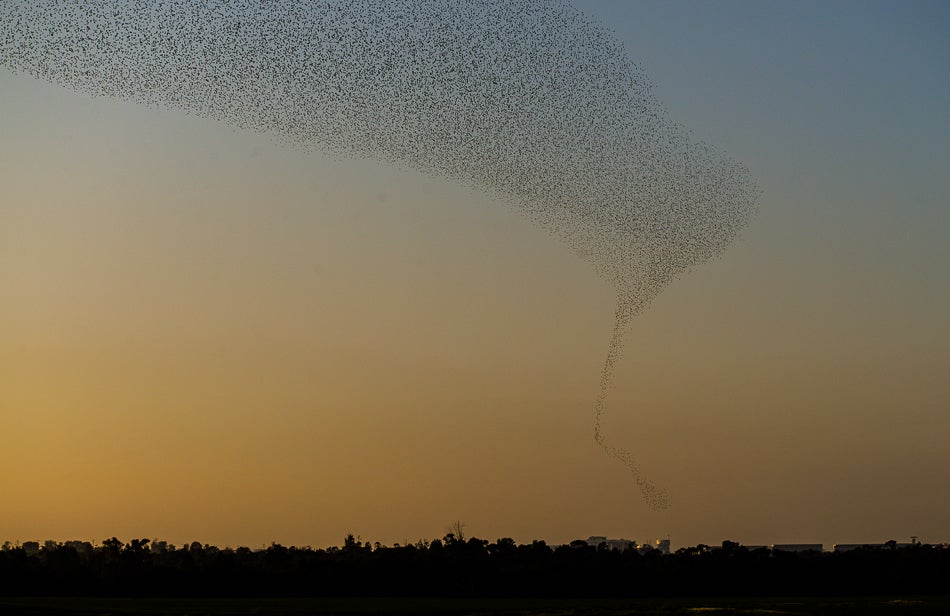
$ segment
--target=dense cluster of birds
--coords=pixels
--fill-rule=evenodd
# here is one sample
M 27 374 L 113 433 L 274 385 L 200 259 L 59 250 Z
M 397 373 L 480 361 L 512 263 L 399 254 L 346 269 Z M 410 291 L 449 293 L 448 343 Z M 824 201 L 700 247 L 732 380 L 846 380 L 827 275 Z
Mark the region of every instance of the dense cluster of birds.
M 458 181 L 506 201 L 570 246 L 618 290 L 616 323 L 595 405 L 595 440 L 628 466 L 650 506 L 664 508 L 668 496 L 644 479 L 630 453 L 607 445 L 600 427 L 607 395 L 629 321 L 675 277 L 722 252 L 753 215 L 757 191 L 745 168 L 694 138 L 669 118 L 642 71 L 629 60 L 617 38 L 565 2 L 520 0 L 92 0 L 4 0 L 0 5 L 0 66 L 82 92 L 173 108 L 271 134 L 296 145 L 346 157 L 370 158 Z

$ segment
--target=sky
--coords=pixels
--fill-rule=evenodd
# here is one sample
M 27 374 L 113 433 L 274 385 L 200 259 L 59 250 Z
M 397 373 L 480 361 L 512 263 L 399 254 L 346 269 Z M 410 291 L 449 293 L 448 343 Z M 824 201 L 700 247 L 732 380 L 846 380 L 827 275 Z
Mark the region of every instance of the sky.
M 300 151 L 260 134 L 174 111 L 76 93 L 0 69 L 0 469 L 0 540 L 152 538 L 223 545 L 339 545 L 347 533 L 390 544 L 442 537 L 458 519 L 473 536 L 559 543 L 598 534 L 647 542 L 669 535 L 675 547 L 732 540 L 748 544 L 805 542 L 950 541 L 950 262 L 950 152 L 949 5 L 941 2 L 573 2 L 622 41 L 675 121 L 747 166 L 760 187 L 759 214 L 724 255 L 674 282 L 631 324 L 602 427 L 611 443 L 630 449 L 648 478 L 669 492 L 673 506 L 658 512 L 646 506 L 626 469 L 595 446 L 592 409 L 613 324 L 615 291 L 567 247 L 500 202 L 454 182 L 386 164 Z

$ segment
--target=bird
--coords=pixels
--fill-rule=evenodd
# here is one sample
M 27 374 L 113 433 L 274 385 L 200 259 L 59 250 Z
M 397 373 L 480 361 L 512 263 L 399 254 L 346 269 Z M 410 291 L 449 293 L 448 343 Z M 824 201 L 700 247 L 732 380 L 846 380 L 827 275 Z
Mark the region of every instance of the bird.
M 498 0 L 327 0 L 122 2 L 99 0 L 68 4 L 51 0 L 5 0 L 0 6 L 0 67 L 91 95 L 113 97 L 181 111 L 272 136 L 288 146 L 346 157 L 367 158 L 459 182 L 501 200 L 571 248 L 617 290 L 615 323 L 594 405 L 594 441 L 627 467 L 649 507 L 664 509 L 670 496 L 646 479 L 631 452 L 608 444 L 602 429 L 609 389 L 624 347 L 624 335 L 630 323 L 670 283 L 699 264 L 720 256 L 755 215 L 758 189 L 746 166 L 697 139 L 671 119 L 644 71 L 630 59 L 615 35 L 566 1 Z

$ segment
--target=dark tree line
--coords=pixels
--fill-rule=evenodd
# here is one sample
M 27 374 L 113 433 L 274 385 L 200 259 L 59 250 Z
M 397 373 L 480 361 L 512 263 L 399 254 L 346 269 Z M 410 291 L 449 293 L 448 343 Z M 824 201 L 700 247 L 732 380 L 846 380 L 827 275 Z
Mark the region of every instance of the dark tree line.
M 730 541 L 716 548 L 700 545 L 665 555 L 655 551 L 642 554 L 633 549 L 621 551 L 589 546 L 581 541 L 554 548 L 541 541 L 519 545 L 507 537 L 491 543 L 477 538 L 459 539 L 451 533 L 441 540 L 389 547 L 347 537 L 343 546 L 320 549 L 286 547 L 276 544 L 261 550 L 221 548 L 196 543 L 176 548 L 165 543 L 139 539 L 124 543 L 114 537 L 97 546 L 82 542 L 6 545 L 0 552 L 0 595 L 10 595 L 293 596 L 566 596 L 612 597 L 718 595 L 819 595 L 922 594 L 950 592 L 950 548 L 917 544 L 906 548 L 861 549 L 843 553 L 792 553 L 750 550 Z

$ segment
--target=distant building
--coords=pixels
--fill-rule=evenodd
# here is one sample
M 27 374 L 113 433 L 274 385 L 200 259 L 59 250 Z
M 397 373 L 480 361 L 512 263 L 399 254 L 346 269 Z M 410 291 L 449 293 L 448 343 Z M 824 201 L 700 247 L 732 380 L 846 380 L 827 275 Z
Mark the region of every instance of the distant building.
M 636 546 L 636 541 L 622 538 L 623 539 L 608 539 L 607 544 L 608 548 L 612 550 L 624 551 L 631 548 Z
M 654 546 L 650 544 L 640 544 L 635 547 L 639 554 L 644 555 L 654 551 Z
M 840 544 L 834 544 L 832 549 L 836 552 L 846 552 L 861 549 L 899 549 L 912 547 L 921 545 L 917 537 L 913 536 L 910 543 L 890 541 L 883 543 Z
M 814 551 L 819 552 L 823 552 L 823 544 L 773 544 L 771 547 L 772 551 L 796 552 L 800 553 Z
M 623 551 L 630 549 L 636 550 L 641 554 L 645 554 L 656 551 L 662 554 L 671 554 L 671 543 L 670 539 L 658 539 L 652 544 L 638 544 L 635 540 L 623 538 L 619 539 L 611 539 L 605 536 L 591 536 L 582 542 L 594 548 L 604 545 L 610 550 Z M 572 543 L 575 545 L 579 544 L 581 540 Z
M 610 539 L 605 536 L 591 536 L 585 541 L 589 546 L 598 547 L 602 544 L 606 544 L 607 548 L 611 550 L 623 551 L 632 547 L 636 547 L 636 541 L 628 539 Z
M 832 546 L 833 551 L 838 552 L 847 552 L 862 549 L 880 549 L 884 548 L 884 543 L 871 543 L 849 544 L 837 544 L 837 543 Z

